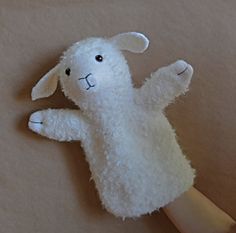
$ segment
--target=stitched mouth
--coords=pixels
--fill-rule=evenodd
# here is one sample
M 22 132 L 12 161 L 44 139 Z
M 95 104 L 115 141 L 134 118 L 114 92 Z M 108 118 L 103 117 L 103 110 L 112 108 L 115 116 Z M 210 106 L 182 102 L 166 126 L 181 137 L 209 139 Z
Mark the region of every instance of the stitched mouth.
M 88 78 L 91 74 L 92 76 L 92 73 L 90 73 L 83 78 L 79 78 L 78 80 L 85 80 L 88 86 L 86 89 L 87 90 L 88 90 L 93 87 L 95 87 L 95 85 L 93 85 L 89 82 Z
M 188 68 L 188 65 L 184 70 L 177 74 L 178 75 L 180 75 L 186 72 Z

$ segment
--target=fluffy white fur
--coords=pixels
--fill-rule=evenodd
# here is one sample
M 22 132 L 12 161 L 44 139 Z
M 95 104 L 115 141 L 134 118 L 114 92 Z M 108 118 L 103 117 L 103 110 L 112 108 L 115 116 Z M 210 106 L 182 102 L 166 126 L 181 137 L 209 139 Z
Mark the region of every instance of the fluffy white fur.
M 35 132 L 52 139 L 62 141 L 81 140 L 91 172 L 102 202 L 107 210 L 117 216 L 126 217 L 136 217 L 157 210 L 173 200 L 192 186 L 194 177 L 194 171 L 177 143 L 174 131 L 163 113 L 163 109 L 179 95 L 187 91 L 193 72 L 192 66 L 181 60 L 155 71 L 142 87 L 137 89 L 133 87 L 128 65 L 120 50 L 128 50 L 132 52 L 143 52 L 148 46 L 148 39 L 142 34 L 133 32 L 120 34 L 110 39 L 98 38 L 90 38 L 76 43 L 65 52 L 59 64 L 43 77 L 32 90 L 32 98 L 36 99 L 49 96 L 56 90 L 57 80 L 60 80 L 62 89 L 66 96 L 79 106 L 80 110 L 56 109 L 51 109 L 39 111 L 32 114 L 29 121 L 29 128 Z M 99 62 L 94 58 L 100 54 L 104 59 Z M 70 76 L 64 72 L 70 68 Z

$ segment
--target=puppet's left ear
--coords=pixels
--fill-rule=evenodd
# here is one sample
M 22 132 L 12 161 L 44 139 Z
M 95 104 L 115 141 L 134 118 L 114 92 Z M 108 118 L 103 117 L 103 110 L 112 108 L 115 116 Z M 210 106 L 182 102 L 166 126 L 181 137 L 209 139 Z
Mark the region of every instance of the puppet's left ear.
M 126 33 L 122 33 L 110 38 L 110 41 L 116 45 L 120 50 L 126 50 L 135 53 L 142 53 L 148 48 L 149 42 L 148 38 L 144 35 L 142 33 L 134 32 L 128 32 Z
M 32 101 L 40 98 L 44 98 L 52 95 L 56 90 L 59 77 L 59 69 L 60 65 L 58 64 L 40 79 L 37 84 L 33 87 L 31 94 Z

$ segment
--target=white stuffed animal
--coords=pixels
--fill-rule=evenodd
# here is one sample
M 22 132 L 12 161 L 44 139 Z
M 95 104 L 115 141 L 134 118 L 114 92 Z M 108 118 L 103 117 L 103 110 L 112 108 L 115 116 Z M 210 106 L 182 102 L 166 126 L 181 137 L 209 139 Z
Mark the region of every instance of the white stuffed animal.
M 166 205 L 187 190 L 193 185 L 194 172 L 185 156 L 182 152 L 176 140 L 175 133 L 164 114 L 162 110 L 178 96 L 187 91 L 193 72 L 192 66 L 181 60 L 155 71 L 141 88 L 134 88 L 132 82 L 128 65 L 121 51 L 126 50 L 135 53 L 141 53 L 147 49 L 149 41 L 143 34 L 134 32 L 119 34 L 109 39 L 99 38 L 90 38 L 76 43 L 65 52 L 60 62 L 41 79 L 32 90 L 32 99 L 34 100 L 52 95 L 56 89 L 59 79 L 64 94 L 79 106 L 80 110 L 60 109 L 51 109 L 34 112 L 29 118 L 29 128 L 35 132 L 52 139 L 64 141 L 80 140 L 83 148 L 102 203 L 107 210 L 117 216 L 124 217 L 136 217 L 156 210 Z

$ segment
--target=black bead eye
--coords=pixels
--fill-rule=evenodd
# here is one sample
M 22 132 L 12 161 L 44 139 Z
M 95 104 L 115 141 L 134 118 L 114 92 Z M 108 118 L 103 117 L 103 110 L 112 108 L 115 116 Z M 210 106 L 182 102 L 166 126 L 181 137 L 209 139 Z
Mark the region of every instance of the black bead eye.
M 101 62 L 103 61 L 103 57 L 100 55 L 96 55 L 95 57 L 96 61 Z
M 70 68 L 68 68 L 65 70 L 65 74 L 68 76 L 70 76 L 71 71 Z

